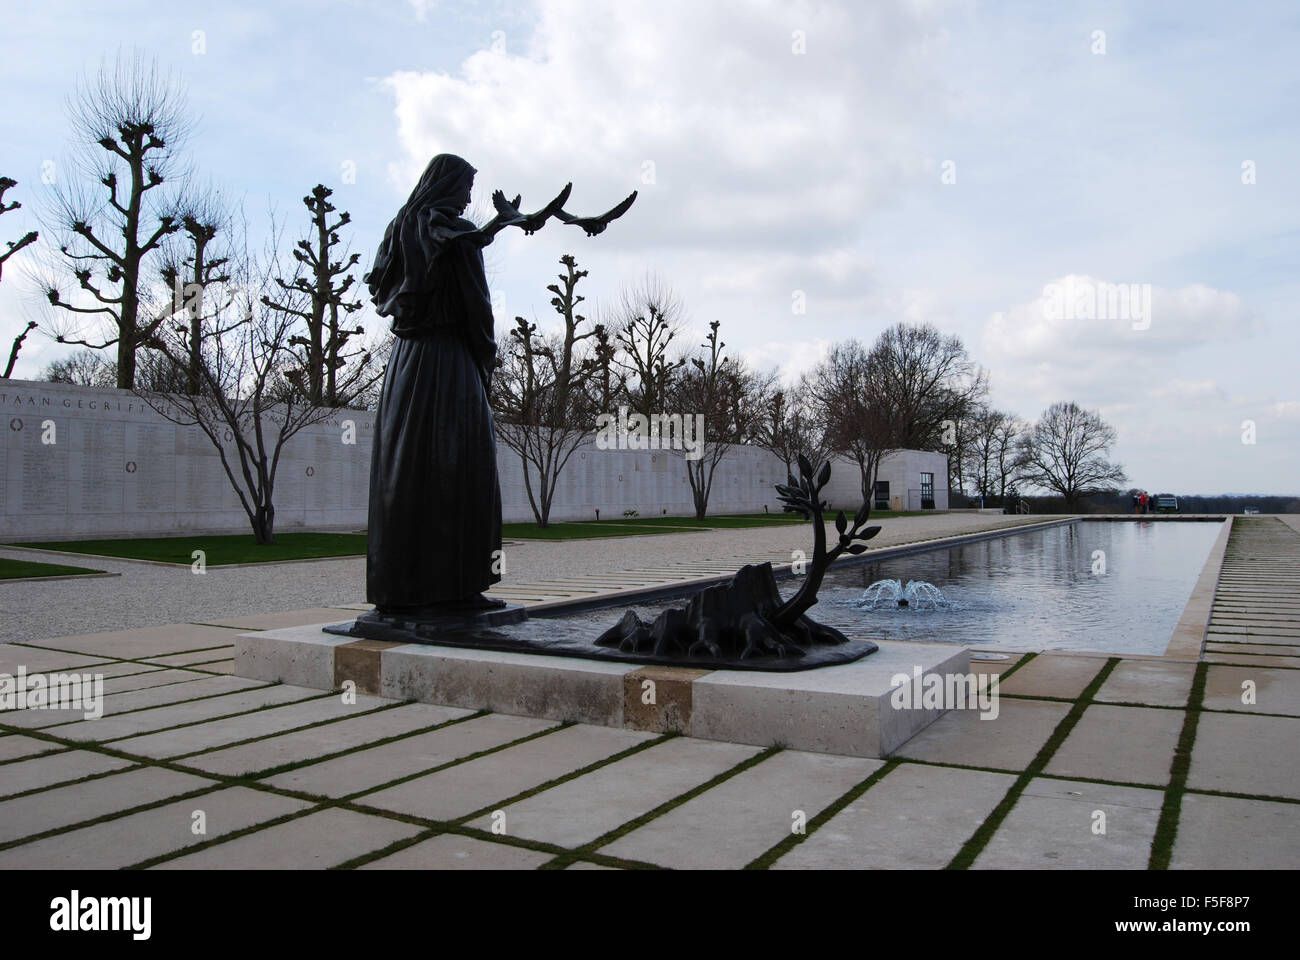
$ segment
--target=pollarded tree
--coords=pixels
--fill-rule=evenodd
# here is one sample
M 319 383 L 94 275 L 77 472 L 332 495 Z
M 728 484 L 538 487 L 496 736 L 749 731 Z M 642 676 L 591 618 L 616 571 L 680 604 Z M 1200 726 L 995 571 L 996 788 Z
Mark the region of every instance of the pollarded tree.
M 705 519 L 717 467 L 734 445 L 753 440 L 762 415 L 761 380 L 739 360 L 726 356 L 718 333 L 720 321 L 712 321 L 705 341 L 678 374 L 670 388 L 670 396 L 677 410 L 672 417 L 659 416 L 650 423 L 658 423 L 661 443 L 667 422 L 682 424 L 681 443 L 673 442 L 672 448 L 683 457 L 697 519 Z
M 214 446 L 223 468 L 249 520 L 257 544 L 274 542 L 276 480 L 285 445 L 303 429 L 336 414 L 336 410 L 309 402 L 302 389 L 291 381 L 301 359 L 293 344 L 303 334 L 302 309 L 306 295 L 293 286 L 274 287 L 268 277 L 284 275 L 274 268 L 276 230 L 272 225 L 269 251 L 259 266 L 250 259 L 235 270 L 248 279 L 216 319 L 220 335 L 206 335 L 200 357 L 201 388 L 197 394 L 138 389 L 136 393 L 158 413 L 178 425 L 197 426 Z M 152 344 L 178 370 L 184 370 L 190 356 L 189 323 L 162 324 Z M 370 369 L 368 356 L 363 363 L 352 364 L 336 384 L 336 395 L 341 407 L 371 387 L 378 373 Z
M 586 392 L 589 408 L 595 413 L 613 413 L 626 397 L 625 377 L 618 363 L 619 350 L 617 342 L 604 324 L 597 324 L 592 333 L 591 352 L 587 360 L 590 366 L 589 375 L 586 381 Z
M 10 377 L 19 352 L 28 334 L 37 327 L 36 321 L 28 321 L 23 329 L 15 338 L 12 344 L 8 361 L 2 376 L 6 378 Z M 4 263 L 13 255 L 36 241 L 38 237 L 37 231 L 30 231 L 17 241 L 8 241 L 6 250 L 0 253 L 0 277 L 2 277 Z M 4 194 L 11 188 L 17 185 L 17 181 L 7 177 L 0 177 L 0 215 L 22 207 L 18 201 L 4 202 Z
M 686 363 L 684 358 L 669 358 L 669 347 L 680 331 L 683 314 L 682 303 L 674 291 L 661 277 L 648 273 L 642 281 L 623 290 L 613 324 L 616 352 L 612 359 L 623 370 L 626 400 L 632 411 L 649 419 L 667 411 L 669 393 L 675 374 Z
M 334 191 L 319 183 L 303 201 L 311 216 L 311 238 L 298 241 L 291 254 L 301 267 L 290 278 L 278 277 L 275 282 L 285 291 L 304 295 L 302 307 L 292 306 L 298 299 L 265 296 L 262 304 L 272 309 L 292 312 L 304 321 L 305 332 L 292 338 L 300 356 L 299 370 L 293 375 L 312 404 L 332 407 L 345 405 L 339 392 L 339 374 L 349 363 L 358 361 L 367 351 L 347 351 L 347 343 L 352 337 L 365 334 L 361 325 L 345 326 L 343 319 L 364 307 L 361 299 L 348 299 L 347 294 L 357 280 L 352 272 L 361 255 L 348 252 L 337 231 L 350 222 L 350 214 L 344 210 L 332 224 L 330 220 L 337 207 L 328 200 Z
M 1095 411 L 1088 411 L 1073 402 L 1058 402 L 1049 407 L 1022 439 L 1019 449 L 1024 481 L 1060 494 L 1071 508 L 1087 495 L 1115 489 L 1127 479 L 1122 467 L 1107 458 L 1109 449 L 1116 441 L 1116 431 Z
M 183 228 L 175 237 L 184 239 L 166 249 L 160 275 L 167 286 L 173 290 L 173 302 L 182 308 L 188 322 L 186 363 L 184 369 L 184 392 L 193 395 L 202 390 L 202 356 L 205 340 L 222 335 L 226 331 L 212 324 L 230 300 L 230 292 L 224 288 L 232 281 L 232 260 L 237 241 L 235 237 L 235 220 L 217 189 L 210 187 L 184 197 L 180 202 L 178 212 Z
M 150 265 L 167 237 L 181 228 L 174 199 L 164 187 L 184 175 L 178 168 L 178 152 L 190 127 L 183 92 L 175 78 L 160 74 L 155 64 L 138 57 L 119 57 L 113 66 L 102 66 L 95 78 L 81 85 L 71 104 L 71 120 L 79 142 L 79 161 L 68 176 L 58 180 L 51 217 L 60 240 L 57 274 L 47 281 L 45 293 L 58 318 L 52 325 L 58 341 L 101 350 L 116 345 L 117 386 L 129 390 L 135 383 L 136 353 L 175 310 L 168 297 L 153 302 L 147 289 Z
M 530 506 L 540 527 L 547 527 L 559 476 L 593 424 L 593 415 L 585 389 L 586 381 L 597 372 L 597 364 L 585 355 L 584 342 L 604 333 L 603 327 L 584 328 L 588 318 L 576 312 L 584 297 L 576 293 L 576 287 L 588 271 L 577 269 L 575 257 L 566 254 L 559 260 L 566 270 L 547 289 L 554 294 L 551 303 L 563 321 L 559 332 L 549 337 L 539 333 L 536 325 L 519 316 L 502 351 L 501 363 L 494 372 L 493 400 L 498 413 L 498 432 L 503 442 L 519 455 Z

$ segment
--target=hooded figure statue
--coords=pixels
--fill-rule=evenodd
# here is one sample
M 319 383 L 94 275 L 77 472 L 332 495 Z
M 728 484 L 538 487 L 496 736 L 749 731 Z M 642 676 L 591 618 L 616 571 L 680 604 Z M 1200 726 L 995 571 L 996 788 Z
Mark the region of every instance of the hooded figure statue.
M 501 512 L 493 418 L 487 397 L 496 355 L 492 310 L 481 248 L 490 237 L 461 216 L 469 202 L 476 169 L 457 156 L 440 154 L 430 162 L 410 196 L 388 226 L 366 280 L 379 315 L 391 317 L 395 343 L 386 370 L 376 418 L 370 481 L 367 559 L 367 598 L 381 614 L 425 617 L 504 606 L 481 593 L 500 578 Z

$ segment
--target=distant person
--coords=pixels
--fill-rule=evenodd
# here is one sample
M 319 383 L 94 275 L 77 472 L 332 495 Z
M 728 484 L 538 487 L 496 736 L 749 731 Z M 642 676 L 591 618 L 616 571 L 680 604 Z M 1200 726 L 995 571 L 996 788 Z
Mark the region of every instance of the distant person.
M 1141 513 L 1145 514 L 1149 512 L 1149 498 L 1147 492 L 1142 492 L 1140 499 Z
M 1133 512 L 1136 514 L 1140 513 L 1140 492 L 1135 491 L 1132 496 L 1132 500 Z

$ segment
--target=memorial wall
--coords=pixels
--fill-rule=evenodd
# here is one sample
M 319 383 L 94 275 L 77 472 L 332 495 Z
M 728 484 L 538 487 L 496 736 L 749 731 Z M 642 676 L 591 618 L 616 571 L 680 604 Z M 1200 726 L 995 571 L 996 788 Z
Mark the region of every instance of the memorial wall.
M 215 447 L 199 428 L 171 422 L 129 391 L 0 379 L 0 425 L 4 438 L 0 464 L 0 535 L 7 541 L 247 532 L 249 524 Z M 324 421 L 303 429 L 286 443 L 277 472 L 274 499 L 277 531 L 365 529 L 373 418 L 370 412 L 339 410 Z M 590 442 L 575 451 L 558 482 L 551 520 L 614 519 L 633 509 L 641 516 L 694 514 L 693 500 L 680 451 L 602 450 Z M 772 485 L 785 479 L 785 467 L 772 453 L 740 446 L 729 452 L 716 471 L 709 503 L 710 514 L 780 511 Z M 505 522 L 532 521 L 519 456 L 499 442 L 497 455 Z M 903 470 L 933 469 L 940 485 L 946 476 L 945 456 L 904 450 L 882 465 L 881 478 L 897 473 L 896 490 L 918 482 Z M 850 508 L 859 495 L 856 465 L 841 461 L 824 496 L 835 506 Z M 240 470 L 232 444 L 226 446 L 231 469 Z M 939 509 L 947 507 L 946 485 L 936 492 Z

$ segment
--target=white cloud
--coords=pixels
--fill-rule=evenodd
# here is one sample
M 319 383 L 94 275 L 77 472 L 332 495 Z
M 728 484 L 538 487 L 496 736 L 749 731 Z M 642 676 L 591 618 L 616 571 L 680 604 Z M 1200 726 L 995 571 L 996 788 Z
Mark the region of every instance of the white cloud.
M 500 186 L 534 203 L 558 190 L 557 175 L 574 178 L 572 209 L 597 212 L 634 188 L 642 195 L 622 233 L 624 243 L 710 246 L 717 243 L 787 249 L 792 237 L 814 253 L 854 239 L 863 215 L 921 172 L 921 153 L 914 141 L 916 115 L 939 102 L 926 46 L 941 39 L 940 15 L 920 4 L 889 11 L 769 2 L 736 7 L 671 0 L 651 6 L 581 0 L 543 0 L 534 33 L 528 40 L 506 37 L 504 52 L 485 48 L 464 60 L 458 77 L 442 72 L 397 72 L 385 80 L 395 99 L 399 138 L 408 156 L 394 171 L 403 186 L 412 182 L 429 157 L 438 152 L 458 152 L 481 169 L 479 189 Z M 791 36 L 796 29 L 806 32 L 807 54 L 793 54 Z M 655 182 L 644 182 L 651 163 Z
M 829 341 L 819 339 L 767 342 L 743 351 L 743 358 L 759 370 L 776 369 L 781 382 L 787 385 L 793 385 L 802 374 L 812 369 L 827 353 L 831 345 Z

